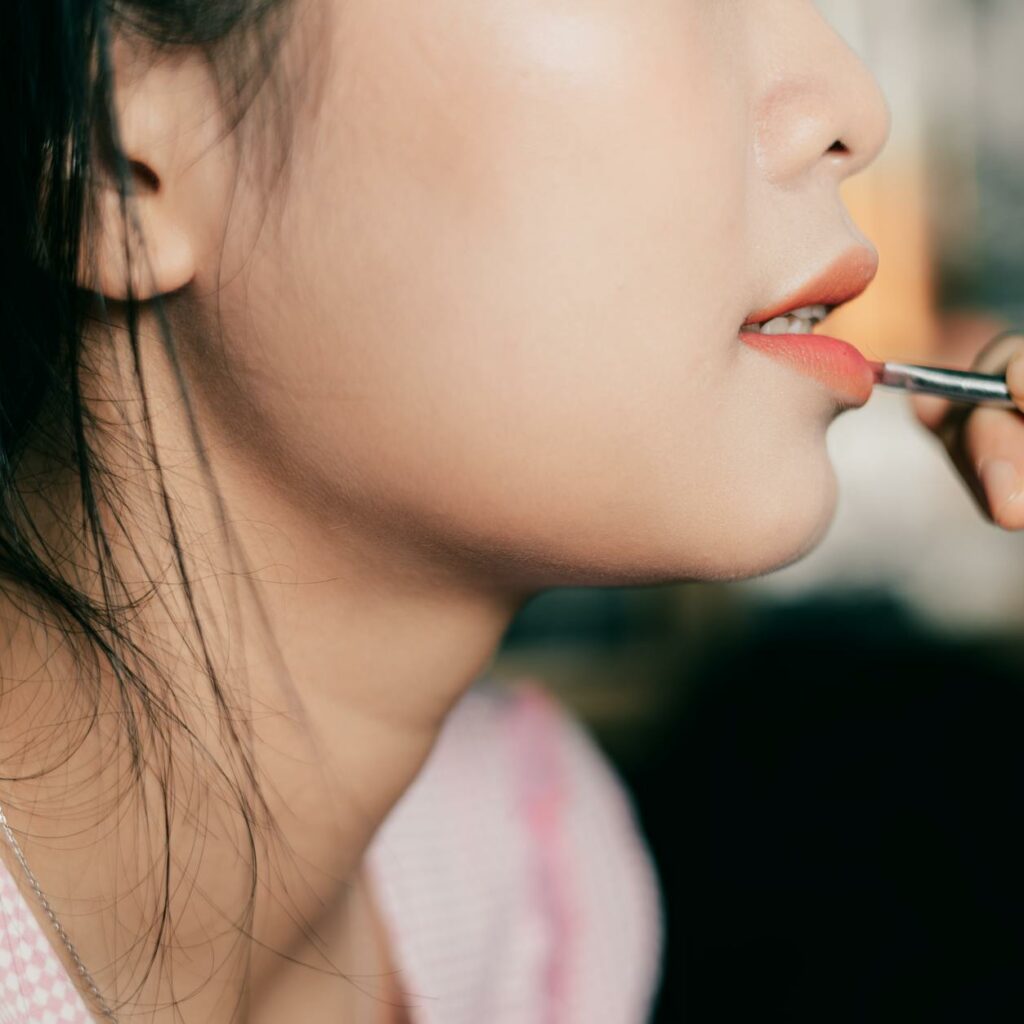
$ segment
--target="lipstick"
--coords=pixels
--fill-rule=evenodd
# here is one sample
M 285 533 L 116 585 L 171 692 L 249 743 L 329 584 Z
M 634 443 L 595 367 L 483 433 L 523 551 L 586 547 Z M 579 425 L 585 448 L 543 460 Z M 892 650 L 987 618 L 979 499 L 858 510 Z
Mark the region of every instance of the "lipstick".
M 884 387 L 915 393 L 939 396 L 958 403 L 975 404 L 987 404 L 1008 408 L 1017 408 L 1004 376 L 986 374 L 940 367 L 888 362 L 874 362 L 869 364 L 877 384 Z
M 869 363 L 855 347 L 839 339 L 811 334 L 768 335 L 741 331 L 739 338 L 747 345 L 822 383 L 844 404 L 853 407 L 863 406 L 871 396 L 875 382 L 875 376 Z
M 739 333 L 740 341 L 822 383 L 844 404 L 856 407 L 867 403 L 876 385 L 906 392 L 933 395 L 958 403 L 1017 408 L 1004 376 L 932 366 L 867 360 L 858 350 L 845 341 L 812 333 L 816 325 L 838 306 L 860 295 L 875 276 L 878 264 L 877 255 L 872 249 L 859 247 L 848 251 L 816 278 L 768 308 L 750 314 Z
M 864 405 L 870 398 L 876 378 L 872 365 L 858 350 L 845 341 L 813 333 L 814 327 L 837 307 L 860 295 L 877 274 L 878 258 L 873 249 L 859 246 L 846 252 L 823 272 L 793 293 L 764 309 L 752 312 L 740 329 L 739 338 L 745 344 L 822 383 L 844 404 L 855 407 Z

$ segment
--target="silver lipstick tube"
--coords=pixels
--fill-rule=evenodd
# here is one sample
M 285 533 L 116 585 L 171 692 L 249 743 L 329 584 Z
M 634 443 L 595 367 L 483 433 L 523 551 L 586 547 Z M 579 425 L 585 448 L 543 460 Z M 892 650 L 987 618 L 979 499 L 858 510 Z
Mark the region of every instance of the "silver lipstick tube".
M 956 402 L 974 404 L 985 404 L 1011 408 L 1017 408 L 1006 383 L 1005 377 L 938 367 L 889 362 L 872 364 L 877 385 L 915 393 L 934 395 Z

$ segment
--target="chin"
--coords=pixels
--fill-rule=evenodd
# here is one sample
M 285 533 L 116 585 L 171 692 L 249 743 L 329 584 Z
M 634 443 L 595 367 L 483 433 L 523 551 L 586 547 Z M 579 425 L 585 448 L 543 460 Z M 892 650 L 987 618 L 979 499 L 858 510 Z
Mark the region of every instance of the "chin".
M 730 550 L 723 545 L 723 555 L 717 569 L 704 578 L 711 580 L 738 580 L 759 577 L 784 568 L 807 556 L 824 540 L 834 519 L 838 497 L 837 481 L 831 463 L 826 462 L 822 476 L 798 490 L 780 488 L 773 491 L 770 499 L 764 497 L 752 510 L 755 514 Z
M 833 522 L 838 496 L 837 479 L 823 442 L 791 447 L 789 460 L 776 459 L 760 474 L 748 466 L 728 479 L 721 476 L 702 485 L 674 477 L 666 487 L 637 488 L 619 501 L 608 519 L 595 514 L 602 504 L 594 500 L 579 508 L 567 497 L 540 515 L 530 509 L 528 519 L 506 523 L 500 538 L 493 535 L 494 517 L 487 518 L 487 540 L 474 544 L 474 565 L 487 565 L 488 580 L 508 582 L 522 589 L 539 590 L 561 587 L 653 586 L 688 582 L 741 580 L 761 576 L 784 567 L 809 554 L 824 538 Z
M 825 457 L 795 464 L 793 474 L 757 481 L 741 499 L 731 495 L 719 514 L 709 515 L 705 529 L 697 535 L 687 534 L 685 551 L 676 547 L 680 538 L 665 538 L 666 547 L 652 559 L 642 557 L 637 563 L 647 565 L 647 582 L 662 583 L 693 581 L 733 581 L 759 577 L 784 568 L 808 555 L 824 540 L 834 519 L 838 498 L 837 480 L 831 462 Z
M 837 500 L 837 486 L 830 466 L 823 478 L 805 481 L 798 498 L 792 489 L 777 486 L 770 494 L 745 502 L 746 515 L 737 515 L 741 503 L 734 502 L 728 514 L 713 517 L 697 535 L 687 530 L 664 537 L 664 525 L 659 529 L 632 529 L 632 542 L 623 544 L 621 531 L 613 539 L 592 535 L 585 554 L 577 550 L 564 559 L 542 559 L 532 565 L 541 572 L 532 582 L 541 582 L 544 589 L 557 586 L 654 586 L 693 582 L 723 582 L 755 578 L 783 568 L 808 555 L 825 537 L 833 521 Z M 674 514 L 661 520 L 662 524 L 681 522 Z M 650 542 L 661 533 L 660 541 Z M 601 551 L 603 559 L 594 556 Z

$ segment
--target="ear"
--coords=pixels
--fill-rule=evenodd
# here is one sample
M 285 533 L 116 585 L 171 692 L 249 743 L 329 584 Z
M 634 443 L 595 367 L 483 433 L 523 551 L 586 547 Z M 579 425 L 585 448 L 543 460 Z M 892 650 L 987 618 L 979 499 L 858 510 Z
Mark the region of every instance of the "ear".
M 209 76 L 199 74 L 197 58 L 155 57 L 140 51 L 137 44 L 117 38 L 112 45 L 113 99 L 121 152 L 129 169 L 130 194 L 122 205 L 121 185 L 110 145 L 94 147 L 92 183 L 95 190 L 93 214 L 85 226 L 78 284 L 111 300 L 126 301 L 130 291 L 141 302 L 185 287 L 196 275 L 195 214 L 184 179 L 186 168 L 200 157 L 197 111 L 209 110 Z

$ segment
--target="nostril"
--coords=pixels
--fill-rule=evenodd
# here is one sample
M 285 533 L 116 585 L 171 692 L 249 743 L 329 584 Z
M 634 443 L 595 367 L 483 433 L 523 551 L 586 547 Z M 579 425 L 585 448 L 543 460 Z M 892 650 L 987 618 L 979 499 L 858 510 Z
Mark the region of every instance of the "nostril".
M 837 139 L 832 144 L 826 152 L 834 153 L 849 154 L 849 149 L 845 143 L 841 140 Z

